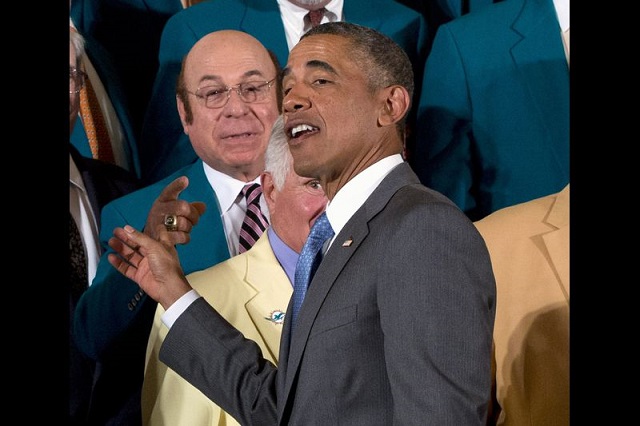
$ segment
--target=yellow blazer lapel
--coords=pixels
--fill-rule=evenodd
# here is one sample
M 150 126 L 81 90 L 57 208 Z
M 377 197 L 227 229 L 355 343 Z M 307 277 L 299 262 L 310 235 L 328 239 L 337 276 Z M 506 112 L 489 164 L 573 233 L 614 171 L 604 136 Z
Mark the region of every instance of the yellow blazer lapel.
M 567 185 L 558 195 L 555 201 L 552 205 L 545 221 L 558 229 L 543 236 L 543 240 L 550 256 L 551 267 L 555 270 L 563 291 L 569 302 L 570 290 L 569 261 L 569 238 L 570 233 L 569 218 L 569 210 L 570 206 L 569 197 L 569 185 Z
M 258 333 L 251 337 L 262 346 L 265 357 L 277 363 L 284 317 L 293 289 L 286 274 L 275 257 L 269 243 L 268 233 L 264 233 L 251 250 L 247 253 L 244 274 L 245 278 L 244 283 L 248 288 L 247 295 L 251 295 L 245 302 L 244 306 L 253 323 L 252 326 Z

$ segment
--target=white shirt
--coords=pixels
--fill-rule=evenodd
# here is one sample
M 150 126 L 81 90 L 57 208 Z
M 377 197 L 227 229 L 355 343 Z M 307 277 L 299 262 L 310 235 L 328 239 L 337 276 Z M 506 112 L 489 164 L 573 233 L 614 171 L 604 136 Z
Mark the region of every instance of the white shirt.
M 396 154 L 378 161 L 361 172 L 344 185 L 327 205 L 326 210 L 326 214 L 329 221 L 335 234 L 328 247 L 332 246 L 335 239 L 347 222 L 364 203 L 387 175 L 398 165 L 404 162 L 400 154 Z
M 310 24 L 305 23 L 304 17 L 310 11 L 294 4 L 287 0 L 277 0 L 280 11 L 281 18 L 283 22 L 286 37 L 289 50 L 291 50 L 298 42 L 303 34 L 310 29 Z M 344 21 L 343 10 L 344 0 L 333 0 L 324 7 L 327 11 L 320 23 Z
M 566 31 L 570 26 L 570 0 L 553 0 L 553 1 L 561 31 Z
M 87 286 L 90 286 L 92 281 L 95 276 L 100 255 L 100 249 L 97 222 L 86 192 L 84 184 L 79 171 L 71 156 L 69 157 L 70 171 L 70 212 L 78 227 L 83 241 L 87 258 L 87 271 L 88 281 Z
M 203 162 L 204 170 L 206 176 L 209 183 L 215 192 L 216 197 L 227 240 L 230 255 L 233 256 L 237 255 L 239 251 L 239 233 L 246 213 L 247 205 L 246 198 L 241 195 L 241 191 L 248 182 L 241 181 L 231 177 L 212 168 Z M 269 211 L 265 200 L 262 195 L 259 200 L 261 210 L 264 216 L 270 221 Z M 260 178 L 259 176 L 251 182 L 260 184 Z
M 399 153 L 385 158 L 370 166 L 353 178 L 342 187 L 326 207 L 327 216 L 336 236 L 348 221 L 363 204 L 384 178 L 398 165 L 405 162 Z M 192 289 L 178 300 L 166 310 L 161 319 L 169 329 L 178 317 L 185 311 L 192 302 L 201 297 L 196 290 Z M 328 247 L 330 248 L 335 239 L 335 235 Z
M 569 36 L 567 31 L 570 27 L 570 0 L 553 0 L 554 5 L 556 12 L 557 17 L 560 27 L 563 44 L 568 64 L 570 60 L 570 45 Z

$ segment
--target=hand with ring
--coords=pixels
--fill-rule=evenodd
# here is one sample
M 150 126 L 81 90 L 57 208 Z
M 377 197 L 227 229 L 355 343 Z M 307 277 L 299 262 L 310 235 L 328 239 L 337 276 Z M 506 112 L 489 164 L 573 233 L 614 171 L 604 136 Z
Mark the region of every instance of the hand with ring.
M 167 231 L 177 231 L 178 229 L 178 219 L 177 215 L 170 214 L 166 214 L 164 218 L 164 224 Z
M 182 176 L 176 179 L 167 185 L 156 199 L 150 209 L 143 232 L 150 237 L 156 240 L 159 238 L 159 229 L 169 231 L 167 236 L 173 244 L 185 244 L 189 242 L 192 229 L 198 222 L 200 216 L 205 212 L 205 204 L 197 201 L 191 202 L 184 200 L 178 198 L 181 192 L 189 185 L 188 177 Z
M 152 298 L 157 301 L 166 309 L 191 289 L 180 264 L 177 250 L 169 238 L 177 232 L 169 232 L 159 227 L 160 240 L 156 240 L 143 233 L 139 232 L 127 224 L 124 228 L 116 227 L 113 236 L 109 241 L 109 246 L 115 251 L 108 256 L 109 263 L 125 276 L 133 280 Z

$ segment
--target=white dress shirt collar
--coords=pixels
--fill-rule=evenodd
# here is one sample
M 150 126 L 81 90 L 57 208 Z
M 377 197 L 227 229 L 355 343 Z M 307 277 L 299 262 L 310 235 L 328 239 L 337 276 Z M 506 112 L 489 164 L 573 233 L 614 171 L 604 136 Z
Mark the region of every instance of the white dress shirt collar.
M 248 182 L 240 181 L 212 168 L 203 162 L 204 170 L 205 174 L 210 185 L 214 190 L 222 214 L 230 210 L 233 205 L 237 202 L 239 194 L 242 189 Z M 260 184 L 260 179 L 259 176 L 253 181 Z
M 361 172 L 344 185 L 327 205 L 326 210 L 327 216 L 336 236 L 338 235 L 343 227 L 353 215 L 364 203 L 387 175 L 398 165 L 405 162 L 400 154 L 396 154 L 378 161 Z
M 566 31 L 570 26 L 570 0 L 553 0 L 553 1 L 557 16 L 562 32 Z
M 203 162 L 204 172 L 209 183 L 215 192 L 215 197 L 217 201 L 226 236 L 230 254 L 232 256 L 238 255 L 239 234 L 246 212 L 246 200 L 240 193 L 243 187 L 248 183 L 255 183 L 260 184 L 260 176 L 250 182 L 240 181 L 212 168 Z M 263 214 L 270 222 L 270 216 L 267 203 L 264 197 L 260 197 L 259 204 Z
M 304 17 L 310 11 L 294 4 L 287 0 L 277 0 L 285 32 L 289 50 L 290 50 L 296 45 L 300 38 L 310 27 L 305 24 Z M 344 0 L 333 0 L 324 7 L 327 11 L 321 23 L 329 22 L 344 21 L 343 8 Z

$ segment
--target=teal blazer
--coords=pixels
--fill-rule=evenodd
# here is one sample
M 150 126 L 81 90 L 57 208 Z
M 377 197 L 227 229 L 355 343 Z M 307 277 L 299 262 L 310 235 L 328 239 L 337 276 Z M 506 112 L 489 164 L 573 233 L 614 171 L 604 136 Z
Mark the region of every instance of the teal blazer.
M 289 52 L 277 2 L 273 0 L 217 0 L 203 2 L 178 12 L 169 19 L 162 34 L 159 53 L 159 68 L 144 124 L 139 146 L 143 180 L 149 183 L 162 178 L 196 159 L 196 155 L 187 136 L 183 132 L 176 105 L 176 81 L 179 74 L 182 59 L 199 39 L 210 32 L 223 29 L 235 29 L 249 33 L 262 42 L 265 47 L 273 52 L 282 66 L 286 64 Z M 343 9 L 345 20 L 373 28 L 389 36 L 404 48 L 414 65 L 415 76 L 421 76 L 427 53 L 427 27 L 423 16 L 413 9 L 391 0 L 346 0 Z
M 86 54 L 96 71 L 113 106 L 123 131 L 123 149 L 131 162 L 129 171 L 139 178 L 141 174 L 136 135 L 131 117 L 130 105 L 115 67 L 108 54 L 99 42 L 89 35 L 83 35 L 86 43 L 85 48 Z M 72 131 L 70 140 L 73 146 L 85 157 L 92 158 L 92 154 L 82 121 L 78 118 Z
M 80 350 L 90 357 L 97 360 L 114 350 L 126 353 L 136 353 L 143 366 L 148 337 L 157 303 L 142 292 L 137 284 L 122 275 L 108 262 L 107 255 L 114 252 L 108 245 L 108 241 L 113 235 L 113 229 L 128 224 L 139 230 L 143 229 L 152 204 L 166 185 L 177 177 L 183 175 L 189 177 L 189 186 L 180 194 L 180 198 L 189 201 L 203 201 L 208 208 L 191 233 L 191 240 L 188 244 L 176 246 L 183 269 L 186 274 L 212 266 L 230 257 L 216 196 L 205 176 L 202 161 L 198 160 L 163 180 L 110 202 L 102 209 L 100 239 L 104 251 L 99 262 L 97 272 L 92 284 L 79 300 L 74 317 L 74 338 Z
M 442 193 L 454 201 L 472 220 L 477 220 L 498 209 L 560 191 L 569 183 L 569 70 L 565 56 L 560 30 L 552 0 L 510 0 L 488 6 L 442 25 L 438 31 L 426 64 L 418 117 L 416 155 L 411 162 L 422 183 Z

